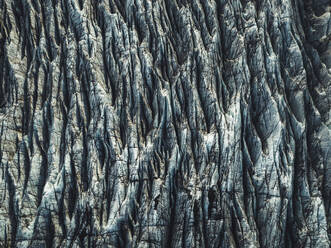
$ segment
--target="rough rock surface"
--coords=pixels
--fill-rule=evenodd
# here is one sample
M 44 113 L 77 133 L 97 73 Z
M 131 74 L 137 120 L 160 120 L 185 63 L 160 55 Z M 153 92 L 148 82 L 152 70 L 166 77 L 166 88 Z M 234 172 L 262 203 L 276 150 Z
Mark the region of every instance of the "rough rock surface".
M 269 247 L 330 247 L 331 231 L 331 135 L 331 33 L 330 2 L 326 0 L 31 0 L 0 0 L 0 247 Z

